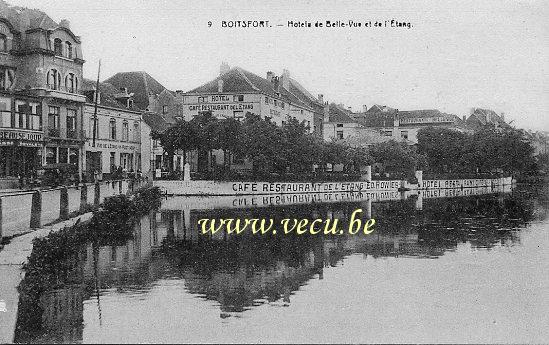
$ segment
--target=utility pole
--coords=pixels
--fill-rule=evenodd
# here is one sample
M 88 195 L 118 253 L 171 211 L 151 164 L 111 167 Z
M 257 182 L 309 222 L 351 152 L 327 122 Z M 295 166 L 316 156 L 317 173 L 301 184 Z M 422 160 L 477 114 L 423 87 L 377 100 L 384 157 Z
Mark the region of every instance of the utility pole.
M 94 120 L 93 126 L 92 147 L 95 147 L 96 138 L 97 134 L 97 114 L 99 95 L 99 84 L 100 76 L 101 60 L 99 60 L 98 72 L 97 77 L 95 93 L 94 107 L 94 111 L 93 122 Z

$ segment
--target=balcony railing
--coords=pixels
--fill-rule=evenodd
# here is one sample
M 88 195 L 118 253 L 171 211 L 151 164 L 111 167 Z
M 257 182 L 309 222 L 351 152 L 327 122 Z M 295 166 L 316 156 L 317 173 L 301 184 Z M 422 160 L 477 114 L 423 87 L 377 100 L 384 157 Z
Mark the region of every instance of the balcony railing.
M 41 115 L 35 114 L 29 114 L 7 111 L 1 111 L 0 118 L 0 128 L 11 128 L 33 130 L 38 131 L 42 131 L 42 119 Z
M 56 137 L 59 138 L 60 136 L 60 129 L 58 128 L 48 128 L 48 136 L 52 137 Z
M 79 93 L 76 87 L 67 87 L 60 85 L 51 84 L 47 84 L 47 89 L 51 90 L 64 92 L 76 94 L 80 94 Z
M 78 130 L 74 129 L 67 129 L 67 130 L 66 134 L 67 138 L 74 139 L 78 139 Z

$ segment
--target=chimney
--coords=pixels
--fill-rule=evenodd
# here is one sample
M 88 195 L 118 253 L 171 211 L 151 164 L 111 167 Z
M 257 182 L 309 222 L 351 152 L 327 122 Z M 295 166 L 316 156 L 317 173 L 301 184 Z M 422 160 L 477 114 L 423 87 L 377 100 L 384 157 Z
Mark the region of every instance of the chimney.
M 273 82 L 274 74 L 272 71 L 268 71 L 266 75 L 266 79 L 270 82 Z
M 287 90 L 289 90 L 289 85 L 290 73 L 287 69 L 283 69 L 282 78 L 282 86 Z
M 505 114 L 503 111 L 500 116 L 503 122 L 505 122 Z
M 59 26 L 62 27 L 69 29 L 70 29 L 70 21 L 66 19 L 62 19 L 59 23 Z
M 226 73 L 230 70 L 230 66 L 225 62 L 222 62 L 221 66 L 220 67 L 220 75 L 222 75 Z
M 328 102 L 325 102 L 324 107 L 324 122 L 329 122 L 329 106 Z
M 348 109 L 347 110 L 350 112 L 352 112 L 352 107 L 350 106 L 346 108 Z
M 367 105 L 363 105 L 363 112 L 367 112 L 368 108 Z
M 466 117 L 467 119 L 466 115 L 463 115 L 462 119 L 464 123 L 465 121 L 466 123 Z
M 223 92 L 223 80 L 219 79 L 218 82 L 218 92 L 221 93 Z
M 323 104 L 324 103 L 323 98 L 323 94 L 318 94 L 318 101 Z

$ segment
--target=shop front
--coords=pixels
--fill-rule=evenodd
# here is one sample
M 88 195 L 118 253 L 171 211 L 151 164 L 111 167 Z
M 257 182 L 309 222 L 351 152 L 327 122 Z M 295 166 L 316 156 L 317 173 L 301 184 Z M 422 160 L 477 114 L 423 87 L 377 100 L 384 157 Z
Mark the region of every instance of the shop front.
M 20 178 L 31 178 L 35 177 L 37 171 L 41 166 L 41 159 L 43 152 L 43 133 L 39 131 L 29 131 L 10 128 L 0 128 L 0 188 L 18 188 Z

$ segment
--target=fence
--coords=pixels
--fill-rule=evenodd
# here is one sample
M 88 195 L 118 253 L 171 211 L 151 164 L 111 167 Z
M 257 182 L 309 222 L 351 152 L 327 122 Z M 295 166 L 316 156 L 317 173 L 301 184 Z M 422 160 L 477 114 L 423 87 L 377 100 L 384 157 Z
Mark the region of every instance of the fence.
M 10 237 L 22 234 L 58 220 L 68 219 L 69 214 L 84 210 L 90 205 L 99 205 L 108 197 L 121 194 L 127 194 L 142 185 L 145 181 L 129 180 L 117 180 L 85 184 L 68 187 L 62 187 L 46 190 L 37 190 L 1 195 L 0 200 L 0 237 Z

